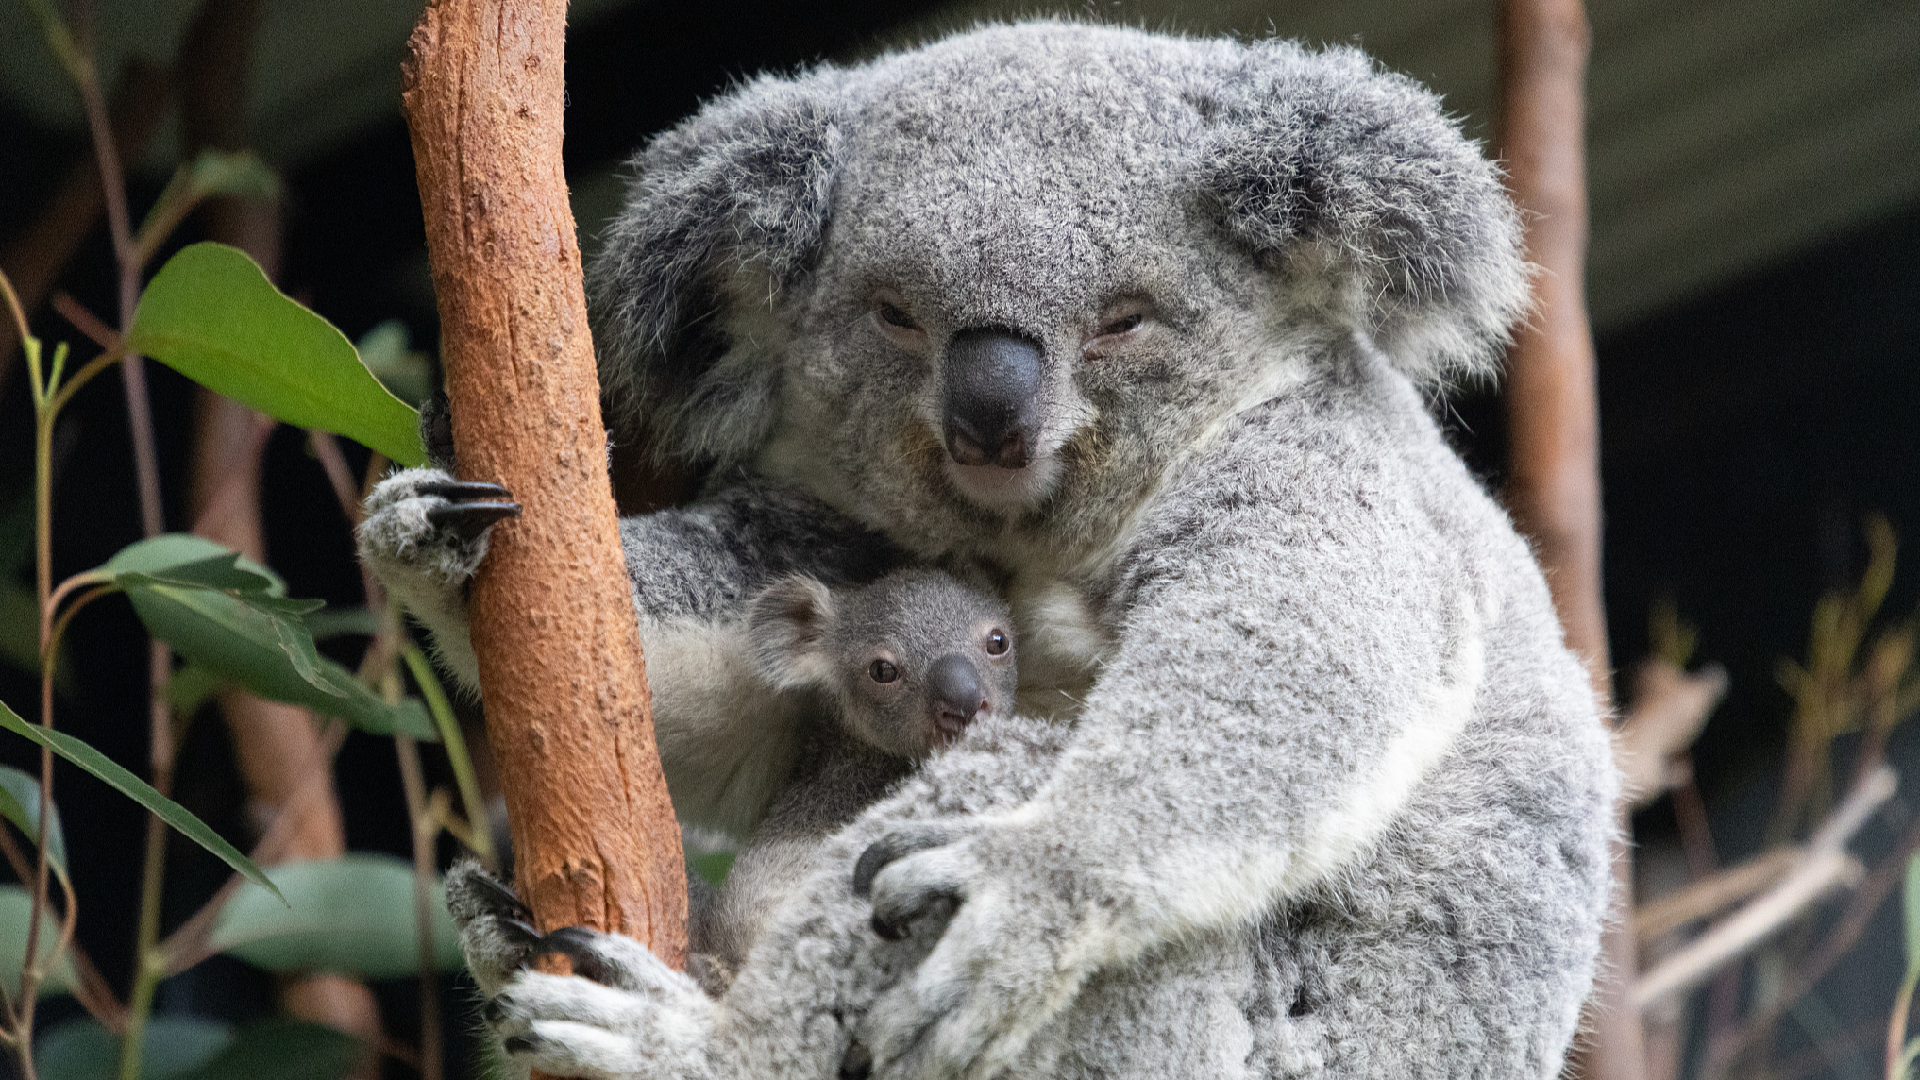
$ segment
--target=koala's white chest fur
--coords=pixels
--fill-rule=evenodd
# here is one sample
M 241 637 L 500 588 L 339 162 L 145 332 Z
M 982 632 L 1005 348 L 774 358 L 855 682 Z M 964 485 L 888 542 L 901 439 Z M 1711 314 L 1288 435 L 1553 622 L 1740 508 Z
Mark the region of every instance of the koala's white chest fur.
M 1013 613 L 1020 670 L 1018 705 L 1022 714 L 1067 720 L 1076 715 L 1103 662 L 1115 642 L 1095 613 L 1094 606 L 1082 590 L 1060 577 L 1020 575 L 1008 587 L 1007 599 Z

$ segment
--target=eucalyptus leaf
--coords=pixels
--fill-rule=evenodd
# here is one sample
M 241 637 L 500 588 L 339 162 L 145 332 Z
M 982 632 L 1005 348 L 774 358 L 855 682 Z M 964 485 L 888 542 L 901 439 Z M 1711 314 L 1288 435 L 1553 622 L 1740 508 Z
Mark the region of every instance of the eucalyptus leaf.
M 223 1051 L 185 1080 L 337 1080 L 349 1074 L 360 1059 L 363 1047 L 359 1040 L 323 1024 L 285 1019 L 266 1019 L 246 1025 Z
M 130 348 L 163 362 L 194 381 L 292 425 L 335 432 L 365 444 L 404 465 L 421 465 L 426 458 L 415 411 L 390 393 L 364 365 L 347 339 L 328 322 L 278 291 L 245 253 L 224 245 L 203 242 L 183 249 L 171 258 L 148 285 L 139 302 L 128 337 Z
M 146 783 L 87 744 L 69 735 L 27 723 L 4 704 L 0 702 L 0 726 L 45 747 L 126 795 L 159 817 L 162 821 L 216 855 L 248 880 L 274 891 L 274 886 L 253 862 L 185 808 L 161 795 Z
M 406 325 L 398 319 L 388 319 L 372 328 L 356 342 L 356 348 L 367 367 L 395 396 L 417 408 L 431 393 L 431 370 L 426 354 L 412 350 Z
M 192 163 L 190 181 L 194 197 L 205 197 L 218 195 L 241 196 L 271 199 L 277 198 L 280 191 L 279 176 L 251 151 L 232 152 L 207 149 L 201 151 Z
M 371 636 L 378 632 L 379 620 L 364 607 L 331 607 L 306 615 L 305 620 L 309 630 L 316 639 L 325 639 L 338 636 L 353 635 Z
M 300 705 L 376 734 L 408 734 L 426 741 L 438 741 L 438 732 L 418 702 L 388 703 L 368 689 L 344 667 L 320 655 L 304 618 L 322 606 L 320 601 L 286 598 L 284 582 L 270 571 L 209 540 L 182 534 L 168 534 L 130 545 L 96 571 L 124 590 L 148 631 L 186 657 L 192 666 L 234 683 L 260 697 Z M 185 684 L 184 690 L 205 690 L 204 680 Z
M 123 573 L 143 573 L 183 581 L 223 580 L 231 583 L 215 586 L 251 592 L 258 591 L 274 597 L 285 597 L 285 582 L 271 570 L 216 542 L 191 533 L 165 533 L 131 544 L 117 552 L 99 569 L 116 577 Z M 197 571 L 191 568 L 225 559 L 232 563 L 235 571 L 231 575 L 210 566 Z
M 193 715 L 214 696 L 232 684 L 230 679 L 204 666 L 194 663 L 188 663 L 173 672 L 167 683 L 166 694 L 169 703 L 178 714 L 184 717 Z
M 18 991 L 32 906 L 28 889 L 17 885 L 0 885 L 0 984 L 13 994 Z M 67 991 L 76 981 L 70 957 L 64 957 L 48 973 L 38 989 L 42 995 Z M 52 911 L 43 911 L 37 950 L 43 963 L 51 957 L 58 942 L 61 922 Z
M 371 978 L 410 977 L 419 967 L 411 865 L 391 856 L 351 852 L 336 859 L 277 865 L 267 871 L 291 906 L 278 905 L 262 890 L 244 886 L 222 909 L 211 932 L 211 947 L 272 971 L 331 971 Z M 462 963 L 457 936 L 446 911 L 440 881 L 433 884 L 433 956 L 440 970 L 457 970 Z
M 40 786 L 36 778 L 21 770 L 0 765 L 0 813 L 30 840 L 38 836 Z M 49 862 L 62 873 L 66 872 L 67 862 L 66 845 L 56 805 L 48 821 L 47 848 Z
M 236 1040 L 232 1025 L 219 1021 L 180 1016 L 156 1015 L 148 1020 L 141 1053 L 140 1070 L 141 1080 L 173 1080 L 191 1075 L 220 1056 Z M 117 1075 L 121 1040 L 95 1020 L 82 1017 L 54 1026 L 34 1039 L 36 1069 L 41 1080 L 103 1080 Z

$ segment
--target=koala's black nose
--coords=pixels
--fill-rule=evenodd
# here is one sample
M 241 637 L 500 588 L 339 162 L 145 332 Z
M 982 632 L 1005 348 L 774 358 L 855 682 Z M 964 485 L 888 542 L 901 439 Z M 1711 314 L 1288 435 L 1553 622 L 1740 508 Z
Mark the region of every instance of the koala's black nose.
M 1034 439 L 1033 422 L 1038 413 L 1035 401 L 1041 384 L 1043 357 L 1040 347 L 1028 338 L 1001 329 L 976 329 L 957 332 L 948 343 L 945 364 L 944 440 L 954 462 L 965 465 L 992 465 L 1014 470 L 1027 465 Z
M 928 682 L 935 725 L 945 735 L 956 736 L 962 733 L 973 718 L 987 706 L 986 695 L 978 668 L 964 655 L 953 652 L 934 661 L 928 673 Z

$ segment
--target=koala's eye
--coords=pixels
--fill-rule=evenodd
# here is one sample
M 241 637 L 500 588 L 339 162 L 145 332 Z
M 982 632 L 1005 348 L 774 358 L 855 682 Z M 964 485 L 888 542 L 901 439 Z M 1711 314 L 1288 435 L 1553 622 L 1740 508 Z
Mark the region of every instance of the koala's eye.
M 1009 638 L 1005 632 L 997 628 L 990 631 L 985 637 L 985 648 L 987 653 L 992 656 L 999 656 L 1005 654 L 1010 646 Z
M 899 679 L 899 672 L 895 665 L 885 660 L 877 659 L 870 664 L 868 671 L 870 678 L 877 683 L 891 683 Z
M 1113 320 L 1100 327 L 1098 336 L 1105 337 L 1111 337 L 1126 333 L 1139 327 L 1144 321 L 1144 315 L 1136 312 L 1128 314 Z
M 902 308 L 894 304 L 882 301 L 877 308 L 877 313 L 880 319 L 888 325 L 901 330 L 916 331 L 920 329 L 916 321 Z

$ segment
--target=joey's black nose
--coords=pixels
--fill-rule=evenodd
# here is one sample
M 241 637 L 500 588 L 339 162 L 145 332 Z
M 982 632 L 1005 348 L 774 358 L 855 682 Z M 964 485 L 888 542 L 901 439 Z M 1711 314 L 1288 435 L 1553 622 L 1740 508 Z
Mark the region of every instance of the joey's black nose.
M 963 654 L 951 653 L 936 660 L 929 670 L 928 681 L 935 726 L 945 735 L 955 736 L 963 732 L 972 719 L 987 706 L 986 695 L 978 668 Z
M 944 440 L 954 462 L 965 465 L 991 465 L 1012 469 L 1027 465 L 1035 437 L 1036 401 L 1041 383 L 1043 359 L 1040 347 L 1029 339 L 1002 329 L 975 329 L 958 332 L 949 341 L 945 359 Z

